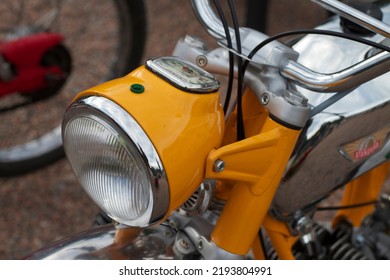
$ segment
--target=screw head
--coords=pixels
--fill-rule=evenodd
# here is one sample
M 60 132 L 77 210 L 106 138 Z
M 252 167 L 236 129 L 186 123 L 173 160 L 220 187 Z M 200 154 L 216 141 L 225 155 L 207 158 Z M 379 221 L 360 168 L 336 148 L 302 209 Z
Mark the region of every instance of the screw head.
M 184 239 L 180 239 L 179 242 L 179 244 L 183 249 L 188 250 L 190 248 L 190 244 L 186 241 Z
M 197 65 L 201 67 L 205 67 L 206 66 L 208 62 L 207 57 L 203 56 L 205 55 L 201 55 L 197 57 L 196 60 Z
M 213 165 L 213 171 L 219 173 L 223 171 L 225 167 L 225 162 L 222 160 L 219 159 L 215 161 Z
M 300 233 L 304 234 L 308 234 L 308 233 L 312 232 L 313 228 L 311 220 L 309 219 L 305 216 L 304 216 L 300 218 L 297 223 L 297 229 Z
M 203 239 L 200 239 L 198 242 L 198 249 L 201 250 L 203 249 L 204 245 Z
M 176 222 L 177 221 L 171 220 L 169 220 L 168 223 L 171 228 L 175 228 L 175 230 L 178 226 Z
M 270 99 L 270 97 L 268 93 L 264 93 L 261 97 L 261 104 L 266 105 L 269 103 Z

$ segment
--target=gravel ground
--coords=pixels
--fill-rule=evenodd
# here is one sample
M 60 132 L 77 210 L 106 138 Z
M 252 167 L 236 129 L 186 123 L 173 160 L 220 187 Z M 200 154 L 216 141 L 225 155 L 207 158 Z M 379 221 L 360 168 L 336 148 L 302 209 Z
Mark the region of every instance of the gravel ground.
M 35 250 L 54 241 L 90 227 L 97 208 L 84 193 L 75 179 L 66 160 L 64 159 L 43 169 L 19 177 L 0 179 L 0 259 L 14 259 L 21 258 Z M 148 39 L 145 51 L 145 58 L 156 57 L 170 54 L 178 38 L 187 34 L 191 34 L 204 38 L 210 38 L 198 24 L 187 1 L 173 0 L 145 0 L 148 12 Z M 310 27 L 326 18 L 326 13 L 309 2 L 305 0 L 294 1 L 294 5 L 291 5 L 292 1 L 284 0 L 272 0 L 270 8 L 269 29 L 269 34 L 300 27 Z M 244 23 L 245 10 L 243 5 L 244 1 L 237 1 L 241 23 Z M 210 39 L 207 41 L 213 43 Z

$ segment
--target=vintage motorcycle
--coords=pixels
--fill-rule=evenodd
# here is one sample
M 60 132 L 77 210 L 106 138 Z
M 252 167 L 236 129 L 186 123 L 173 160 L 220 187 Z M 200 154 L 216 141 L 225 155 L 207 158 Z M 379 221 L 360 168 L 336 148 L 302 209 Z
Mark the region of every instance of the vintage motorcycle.
M 65 113 L 62 130 L 65 152 L 82 187 L 113 222 L 84 232 L 53 244 L 32 254 L 31 259 L 382 259 L 390 259 L 390 196 L 381 191 L 388 172 L 390 119 L 389 41 L 390 1 L 341 2 L 334 0 L 312 0 L 336 14 L 316 29 L 291 31 L 270 37 L 251 29 L 238 27 L 233 2 L 228 1 L 234 28 L 229 28 L 223 11 L 216 0 L 214 10 L 208 0 L 191 0 L 192 5 L 202 24 L 219 43 L 219 48 L 209 51 L 200 39 L 188 36 L 179 41 L 172 56 L 153 59 L 124 77 L 101 84 L 78 94 Z M 327 207 L 320 206 L 333 193 L 340 190 L 344 192 L 340 204 Z M 228 76 L 224 106 L 221 105 L 220 82 L 210 73 Z M 330 224 L 321 222 L 316 217 L 320 210 L 336 211 Z M 276 40 L 287 36 L 295 36 L 285 44 Z M 231 94 L 235 85 L 238 94 Z

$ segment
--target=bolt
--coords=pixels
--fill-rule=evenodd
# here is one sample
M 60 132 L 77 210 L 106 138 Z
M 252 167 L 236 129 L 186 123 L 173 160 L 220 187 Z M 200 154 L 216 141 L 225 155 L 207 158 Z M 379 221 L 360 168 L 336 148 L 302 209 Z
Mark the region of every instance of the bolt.
M 178 226 L 175 220 L 169 220 L 168 223 L 171 228 L 177 228 Z
M 213 165 L 213 171 L 219 173 L 223 171 L 225 167 L 225 162 L 222 160 L 219 159 L 215 161 Z
M 380 200 L 380 201 L 386 204 L 387 205 L 389 205 L 390 203 L 390 195 L 385 193 L 383 193 L 382 195 L 381 193 Z
M 356 234 L 355 238 L 354 242 L 355 240 L 354 244 L 359 247 L 363 246 L 364 245 L 366 241 L 364 235 L 361 233 L 357 233 L 359 234 Z
M 196 61 L 197 65 L 201 67 L 205 67 L 206 66 L 208 62 L 207 57 L 203 56 L 205 55 L 201 55 L 197 57 Z
M 182 239 L 180 239 L 179 241 L 179 245 L 184 249 L 187 250 L 190 248 L 190 244 L 186 241 Z
M 302 234 L 307 234 L 311 232 L 312 232 L 313 228 L 311 220 L 309 219 L 305 216 L 304 216 L 300 218 L 297 223 L 297 230 Z
M 201 250 L 202 250 L 204 246 L 204 242 L 203 239 L 200 239 L 198 242 L 198 249 Z
M 261 104 L 266 105 L 269 103 L 270 99 L 270 97 L 268 93 L 264 93 L 261 97 Z
M 173 235 L 171 231 L 167 230 L 163 232 L 163 234 L 164 236 L 170 238 L 168 237 L 172 237 L 172 235 Z

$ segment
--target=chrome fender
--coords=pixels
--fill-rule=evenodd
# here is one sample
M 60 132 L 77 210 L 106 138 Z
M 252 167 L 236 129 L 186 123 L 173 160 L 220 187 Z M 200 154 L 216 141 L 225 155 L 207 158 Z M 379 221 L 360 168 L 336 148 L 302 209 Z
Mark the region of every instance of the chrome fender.
M 174 259 L 174 254 L 172 249 L 175 239 L 175 231 L 168 227 L 163 225 L 152 226 L 144 229 L 135 228 L 117 229 L 111 224 L 90 229 L 52 244 L 35 252 L 26 258 L 34 260 L 56 260 L 111 259 L 132 259 L 136 260 L 145 259 Z

